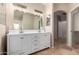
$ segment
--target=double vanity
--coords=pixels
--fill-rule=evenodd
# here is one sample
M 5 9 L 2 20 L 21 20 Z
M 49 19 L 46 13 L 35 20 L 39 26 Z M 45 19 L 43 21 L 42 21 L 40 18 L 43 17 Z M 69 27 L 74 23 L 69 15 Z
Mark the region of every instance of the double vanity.
M 50 33 L 42 32 L 33 32 L 31 33 L 9 33 L 7 36 L 7 54 L 10 55 L 26 55 L 31 54 L 35 52 L 39 51 L 46 48 L 50 47 Z
M 33 5 L 34 4 L 30 5 L 32 4 L 29 5 L 31 6 L 27 5 L 17 3 L 15 4 L 10 5 L 14 8 L 12 9 L 11 7 L 10 11 L 12 11 L 7 14 L 12 17 L 9 19 L 12 20 L 11 23 L 11 25 L 9 25 L 9 28 L 7 32 L 8 32 L 7 35 L 7 54 L 10 55 L 25 55 L 32 54 L 33 53 L 49 47 L 50 47 L 50 33 L 46 32 L 45 29 L 45 20 L 44 22 L 45 17 L 44 16 L 43 11 L 40 10 L 40 9 L 34 7 Z M 23 8 L 22 6 L 26 7 L 28 8 Z M 38 12 L 39 11 L 43 12 L 42 13 Z M 34 8 L 33 10 L 33 6 Z

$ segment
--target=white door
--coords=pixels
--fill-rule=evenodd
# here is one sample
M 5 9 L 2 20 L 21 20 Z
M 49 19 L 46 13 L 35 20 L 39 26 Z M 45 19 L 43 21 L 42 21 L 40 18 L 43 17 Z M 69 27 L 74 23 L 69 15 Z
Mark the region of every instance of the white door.
M 75 31 L 79 31 L 79 12 L 78 12 L 74 14 L 74 21 L 73 19 L 74 23 L 74 29 Z

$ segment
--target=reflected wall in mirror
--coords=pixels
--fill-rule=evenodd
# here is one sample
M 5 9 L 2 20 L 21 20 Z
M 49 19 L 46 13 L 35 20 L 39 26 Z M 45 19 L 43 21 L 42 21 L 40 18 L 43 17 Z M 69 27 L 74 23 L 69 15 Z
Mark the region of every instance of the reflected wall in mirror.
M 14 19 L 13 28 L 16 29 L 16 27 L 18 31 L 22 26 L 23 14 L 23 12 L 21 11 L 15 10 L 14 13 Z M 18 28 L 17 26 L 18 24 Z
M 35 30 L 39 29 L 39 24 L 40 26 L 39 22 L 41 18 L 39 18 L 41 17 L 30 13 L 25 13 L 23 16 L 23 23 L 22 21 L 23 25 L 23 29 L 25 30 L 29 29 L 30 30 Z
M 18 29 L 17 27 L 18 31 L 21 27 L 22 30 L 39 30 L 39 26 L 42 27 L 43 27 L 42 23 L 43 24 L 42 20 L 42 16 L 38 16 L 31 13 L 25 13 L 21 11 L 15 10 L 14 13 L 14 23 L 12 24 L 18 24 L 16 25 L 14 25 L 14 29 L 16 29 L 17 25 L 18 25 Z M 40 24 L 39 22 L 40 20 Z
M 0 24 L 6 25 L 5 24 L 5 4 L 4 3 L 0 3 Z

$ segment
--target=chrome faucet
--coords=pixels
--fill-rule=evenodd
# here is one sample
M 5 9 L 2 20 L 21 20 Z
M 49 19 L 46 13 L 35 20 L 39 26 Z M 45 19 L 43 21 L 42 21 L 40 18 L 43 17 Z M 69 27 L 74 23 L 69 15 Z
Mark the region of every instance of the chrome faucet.
M 20 31 L 20 33 L 23 33 L 23 27 L 22 29 L 23 25 L 22 27 L 22 21 L 21 19 Z
M 39 31 L 40 33 L 40 19 L 38 24 L 39 24 L 38 26 L 39 28 Z

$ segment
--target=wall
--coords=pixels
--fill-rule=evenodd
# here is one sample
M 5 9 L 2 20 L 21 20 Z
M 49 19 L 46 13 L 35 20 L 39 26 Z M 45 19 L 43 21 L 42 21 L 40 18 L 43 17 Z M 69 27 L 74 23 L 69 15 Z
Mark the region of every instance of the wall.
M 41 11 L 44 12 L 44 5 L 43 5 L 40 3 L 25 3 L 24 5 L 28 6 L 27 7 L 27 9 L 31 10 L 29 11 L 34 11 L 36 9 Z
M 11 3 L 6 3 L 6 27 L 8 32 L 8 29 L 12 29 L 13 21 L 14 17 L 13 19 L 13 13 L 14 15 L 13 11 L 14 9 Z
M 79 6 L 79 3 L 70 3 L 69 7 L 70 11 L 69 9 L 70 12 L 78 6 Z
M 69 3 L 54 3 L 54 12 L 60 10 L 64 10 L 62 11 L 68 12 L 69 10 Z

